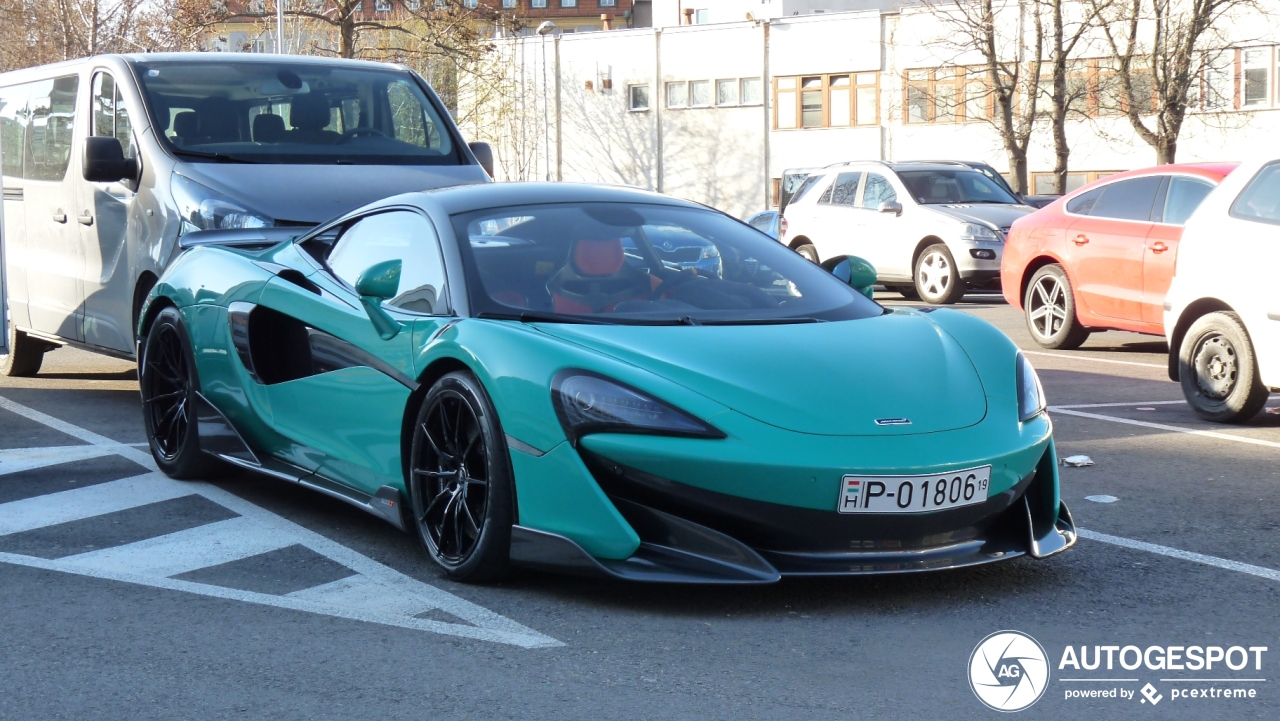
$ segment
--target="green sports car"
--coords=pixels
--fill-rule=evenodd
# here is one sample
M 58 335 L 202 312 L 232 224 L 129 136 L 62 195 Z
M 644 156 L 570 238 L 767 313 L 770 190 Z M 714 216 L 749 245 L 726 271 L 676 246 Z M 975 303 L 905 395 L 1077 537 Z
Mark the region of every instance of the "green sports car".
M 886 309 L 869 298 L 875 270 L 853 257 L 815 265 L 742 222 L 700 205 L 634 189 L 588 185 L 511 183 L 460 187 L 391 197 L 303 233 L 286 228 L 193 232 L 146 302 L 139 323 L 140 382 L 150 448 L 160 469 L 177 478 L 208 477 L 229 464 L 298 483 L 357 506 L 417 535 L 432 561 L 451 579 L 492 580 L 513 566 L 645 581 L 766 584 L 786 575 L 839 575 L 930 570 L 1060 552 L 1077 540 L 1071 516 L 1060 499 L 1052 427 L 1037 374 L 1008 338 L 986 322 L 952 310 Z

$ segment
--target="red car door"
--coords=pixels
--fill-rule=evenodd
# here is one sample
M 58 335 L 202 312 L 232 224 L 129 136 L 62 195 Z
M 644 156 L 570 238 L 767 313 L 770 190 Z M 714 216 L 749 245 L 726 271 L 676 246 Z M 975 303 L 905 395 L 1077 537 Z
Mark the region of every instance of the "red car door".
M 1186 176 L 1171 176 L 1161 204 L 1159 200 L 1152 217 L 1160 221 L 1153 223 L 1145 244 L 1143 266 L 1142 320 L 1148 323 L 1163 324 L 1163 302 L 1174 275 L 1178 246 L 1182 233 L 1183 225 L 1215 185 L 1205 179 Z
M 1085 214 L 1085 204 L 1076 205 L 1078 214 L 1066 231 L 1069 262 L 1073 269 L 1076 298 L 1086 311 L 1103 317 L 1138 323 L 1142 322 L 1143 266 L 1146 239 L 1152 228 L 1151 213 L 1163 176 L 1154 175 L 1126 179 L 1103 186 Z

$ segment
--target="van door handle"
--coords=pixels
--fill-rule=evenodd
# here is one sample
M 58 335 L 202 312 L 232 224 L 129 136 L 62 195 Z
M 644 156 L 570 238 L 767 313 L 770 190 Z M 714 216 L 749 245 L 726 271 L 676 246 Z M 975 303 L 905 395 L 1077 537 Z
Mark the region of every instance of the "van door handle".
M 52 216 L 53 221 L 64 225 L 67 221 L 67 215 L 59 209 Z
M 93 216 L 87 212 L 78 216 L 77 215 L 77 220 L 81 225 L 91 226 L 93 223 Z
M 1164 242 L 1157 241 L 1150 246 L 1150 249 L 1155 253 L 1160 253 L 1164 252 L 1168 250 L 1168 246 Z
M 1088 243 L 1090 241 L 1085 235 L 1081 234 L 1072 239 L 1076 245 L 1081 246 Z

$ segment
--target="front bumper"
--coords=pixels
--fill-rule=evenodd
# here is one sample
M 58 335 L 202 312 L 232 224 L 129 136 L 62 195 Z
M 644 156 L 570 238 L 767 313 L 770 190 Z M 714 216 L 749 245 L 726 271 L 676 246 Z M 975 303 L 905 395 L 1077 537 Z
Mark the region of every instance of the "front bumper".
M 652 475 L 584 451 L 583 459 L 601 488 L 640 538 L 639 548 L 625 560 L 596 558 L 566 536 L 518 526 L 512 531 L 511 561 L 517 565 L 542 570 L 649 582 L 755 584 L 776 582 L 782 576 L 857 575 L 914 572 L 977 565 L 1028 555 L 1041 559 L 1073 546 L 1078 536 L 1070 513 L 1057 497 L 1055 455 L 1050 444 L 1033 471 L 983 504 L 927 514 L 860 515 L 777 504 L 720 493 Z

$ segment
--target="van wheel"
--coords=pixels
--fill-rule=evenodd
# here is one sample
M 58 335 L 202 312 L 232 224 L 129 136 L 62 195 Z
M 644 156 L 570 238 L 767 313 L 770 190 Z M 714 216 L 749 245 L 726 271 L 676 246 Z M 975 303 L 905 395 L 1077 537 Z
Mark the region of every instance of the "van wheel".
M 1214 312 L 1204 316 L 1193 323 L 1184 338 L 1179 354 L 1179 377 L 1185 398 L 1197 415 L 1206 420 L 1223 423 L 1239 423 L 1254 417 L 1268 400 L 1269 391 L 1261 382 L 1254 350 L 1245 327 L 1235 312 Z
M 796 247 L 795 251 L 800 255 L 811 262 L 816 264 L 820 263 L 819 256 L 815 246 L 807 243 Z
M 926 248 L 917 260 L 914 276 L 916 290 L 922 300 L 931 304 L 953 304 L 962 298 L 966 289 L 966 283 L 960 276 L 951 253 L 945 244 L 939 243 Z
M 1089 337 L 1090 331 L 1081 324 L 1076 315 L 1073 288 L 1067 275 L 1061 265 L 1053 264 L 1042 267 L 1036 272 L 1029 283 L 1023 300 L 1024 314 L 1028 329 L 1034 341 L 1044 348 L 1069 350 L 1080 347 Z
M 25 332 L 19 331 L 10 323 L 8 333 L 7 342 L 8 354 L 0 357 L 0 374 L 12 377 L 31 377 L 37 374 L 42 364 L 44 352 L 53 349 L 52 345 L 30 337 Z

